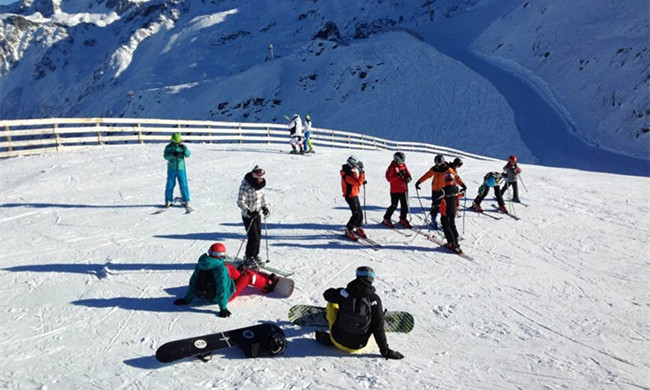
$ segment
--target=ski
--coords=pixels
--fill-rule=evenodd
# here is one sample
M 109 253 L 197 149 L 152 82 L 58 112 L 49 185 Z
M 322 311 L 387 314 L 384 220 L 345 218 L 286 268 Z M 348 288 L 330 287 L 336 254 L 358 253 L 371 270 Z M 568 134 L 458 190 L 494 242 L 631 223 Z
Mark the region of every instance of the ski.
M 478 211 L 470 207 L 464 209 L 461 211 L 469 211 L 482 215 L 489 217 L 496 220 L 500 220 L 502 218 L 491 214 L 489 214 L 483 211 Z
M 342 236 L 347 240 L 353 242 L 355 242 L 359 244 L 370 248 L 376 251 L 380 250 L 382 248 L 381 244 L 378 243 L 370 239 L 357 236 L 356 240 L 350 238 L 344 234 Z M 341 233 L 337 233 L 338 236 Z
M 291 277 L 294 273 L 294 272 L 273 267 L 268 265 L 268 260 L 260 265 L 260 270 L 261 270 L 267 273 L 273 273 L 279 276 L 286 277 Z M 226 261 L 232 263 L 236 268 L 243 263 L 243 259 L 236 258 L 227 256 Z
M 461 257 L 469 261 L 474 261 L 473 257 L 470 256 L 464 252 L 458 252 L 452 249 L 451 249 L 444 244 L 446 244 L 444 240 L 438 236 L 434 234 L 431 234 L 427 236 L 429 240 L 445 248 L 450 252 L 456 254 Z
M 382 222 L 378 222 L 374 221 L 379 225 L 385 227 L 393 231 L 406 237 L 410 237 L 413 236 L 405 231 L 406 230 L 410 230 L 410 228 L 398 229 L 400 228 L 395 227 L 391 227 L 387 225 L 386 225 Z
M 175 197 L 167 206 L 163 206 L 153 213 L 151 214 L 154 215 L 160 214 L 166 211 L 170 208 L 176 203 L 177 203 L 181 201 L 181 198 L 179 197 Z
M 498 207 L 496 205 L 492 205 L 493 207 L 497 209 L 498 212 L 504 215 L 506 215 L 514 219 L 515 220 L 520 220 L 520 218 L 510 213 L 504 213 L 498 210 Z

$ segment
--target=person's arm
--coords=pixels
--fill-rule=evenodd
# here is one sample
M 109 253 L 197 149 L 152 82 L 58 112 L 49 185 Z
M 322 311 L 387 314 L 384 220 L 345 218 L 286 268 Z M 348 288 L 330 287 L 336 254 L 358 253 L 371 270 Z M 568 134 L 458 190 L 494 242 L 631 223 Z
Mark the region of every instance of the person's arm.
M 249 212 L 251 211 L 246 203 L 247 195 L 247 190 L 248 186 L 244 179 L 242 182 L 239 188 L 239 190 L 237 200 L 237 205 L 242 211 L 243 212 Z

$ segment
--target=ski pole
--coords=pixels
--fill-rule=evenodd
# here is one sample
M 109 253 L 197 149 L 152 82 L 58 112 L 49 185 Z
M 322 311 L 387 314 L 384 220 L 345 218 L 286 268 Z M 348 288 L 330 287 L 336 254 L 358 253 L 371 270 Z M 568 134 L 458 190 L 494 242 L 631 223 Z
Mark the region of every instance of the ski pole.
M 416 186 L 416 192 L 419 203 L 421 208 L 424 215 L 424 225 L 428 224 L 427 223 L 428 216 L 424 210 L 424 206 L 423 205 L 420 196 L 419 191 Z
M 465 213 L 467 208 L 466 205 L 467 197 L 465 192 L 464 194 L 463 211 L 463 235 L 465 235 Z
M 268 233 L 268 224 L 267 219 L 268 218 L 264 217 L 265 229 L 265 233 L 266 251 L 266 261 L 267 263 L 270 262 L 269 255 Z
M 364 182 L 363 187 L 363 207 L 364 221 L 364 225 L 367 225 L 366 205 L 366 185 Z
M 523 187 L 526 191 L 527 193 L 528 191 L 526 187 L 520 174 L 517 174 L 518 179 L 521 180 L 522 185 Z
M 246 236 L 243 238 L 239 248 L 236 254 L 235 258 L 237 259 L 245 241 L 247 240 L 249 231 L 251 228 L 253 224 L 253 220 L 255 219 L 251 219 L 251 222 L 246 230 Z

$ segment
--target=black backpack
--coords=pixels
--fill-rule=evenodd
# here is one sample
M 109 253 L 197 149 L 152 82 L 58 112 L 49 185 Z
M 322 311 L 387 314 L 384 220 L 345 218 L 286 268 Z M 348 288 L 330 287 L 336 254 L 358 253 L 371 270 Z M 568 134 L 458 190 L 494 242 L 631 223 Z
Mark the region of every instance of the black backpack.
M 370 300 L 366 297 L 359 298 L 349 297 L 342 303 L 339 306 L 337 321 L 340 329 L 353 334 L 367 334 L 371 325 L 372 309 Z
M 206 270 L 200 269 L 197 278 L 195 287 L 198 297 L 208 300 L 212 300 L 216 294 L 216 283 L 214 278 L 213 269 Z

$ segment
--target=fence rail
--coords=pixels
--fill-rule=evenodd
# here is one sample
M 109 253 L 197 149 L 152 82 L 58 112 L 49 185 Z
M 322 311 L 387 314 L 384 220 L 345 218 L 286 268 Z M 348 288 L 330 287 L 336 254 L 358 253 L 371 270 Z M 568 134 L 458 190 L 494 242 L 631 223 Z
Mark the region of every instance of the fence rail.
M 184 142 L 197 143 L 250 143 L 287 144 L 289 133 L 286 125 L 280 124 L 228 122 L 187 120 L 112 118 L 50 118 L 46 119 L 0 120 L 0 158 L 12 157 L 58 151 L 66 151 L 97 146 L 116 144 L 168 143 L 173 132 L 181 132 Z M 320 147 L 372 150 L 406 151 L 461 156 L 485 160 L 496 160 L 491 158 L 444 147 L 422 143 L 408 142 L 401 142 L 344 131 L 317 128 L 313 128 L 311 138 L 314 145 Z

